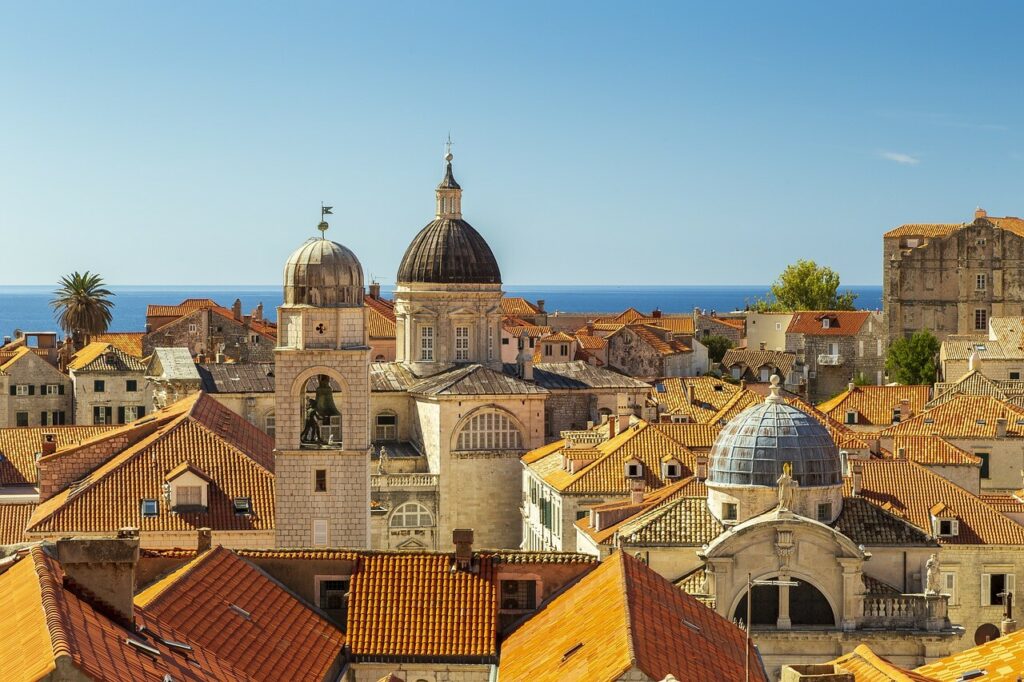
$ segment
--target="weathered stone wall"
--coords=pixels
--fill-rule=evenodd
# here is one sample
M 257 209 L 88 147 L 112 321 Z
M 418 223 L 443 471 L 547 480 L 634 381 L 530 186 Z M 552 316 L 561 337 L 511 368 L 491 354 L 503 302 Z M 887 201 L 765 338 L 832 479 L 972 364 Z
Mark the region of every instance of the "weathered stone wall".
M 0 375 L 0 427 L 17 427 L 17 413 L 27 412 L 28 426 L 41 426 L 41 412 L 64 411 L 66 424 L 73 423 L 72 401 L 73 387 L 70 378 L 42 359 L 30 353 L 8 367 L 4 375 Z M 31 385 L 32 394 L 25 396 L 11 395 L 11 387 L 20 384 Z M 50 384 L 59 385 L 59 394 L 47 395 L 41 387 Z
M 78 372 L 72 371 L 71 376 L 74 386 L 75 423 L 82 425 L 94 424 L 94 407 L 111 407 L 112 423 L 125 423 L 130 420 L 119 421 L 119 407 L 129 407 L 142 408 L 146 413 L 152 409 L 148 402 L 144 371 L 107 372 L 95 371 Z M 97 392 L 94 385 L 98 379 L 104 382 L 102 392 Z M 127 387 L 127 381 L 135 381 L 136 390 L 130 392 Z
M 608 353 L 609 365 L 630 376 L 642 378 L 647 377 L 659 377 L 664 376 L 664 367 L 661 355 L 650 346 L 639 339 L 638 335 L 627 327 L 608 338 Z
M 39 474 L 39 489 L 40 503 L 62 491 L 75 481 L 80 479 L 113 456 L 141 438 L 137 433 L 135 438 L 129 438 L 128 434 L 120 433 L 67 453 L 40 458 L 37 463 Z
M 856 335 L 807 335 L 796 333 L 787 334 L 787 351 L 797 354 L 797 364 L 793 371 L 807 370 L 807 396 L 810 401 L 817 403 L 828 399 L 847 389 L 849 383 L 861 374 L 869 385 L 884 384 L 884 368 L 888 345 L 882 316 L 874 312 Z M 833 365 L 818 363 L 819 356 L 836 354 L 829 351 L 837 349 L 842 359 L 841 364 Z
M 211 362 L 218 351 L 223 352 L 226 357 L 238 362 L 273 362 L 274 342 L 250 329 L 245 322 L 226 317 L 211 310 L 206 309 L 194 311 L 143 336 L 143 354 L 148 357 L 156 347 L 187 347 L 193 356 L 204 354 Z

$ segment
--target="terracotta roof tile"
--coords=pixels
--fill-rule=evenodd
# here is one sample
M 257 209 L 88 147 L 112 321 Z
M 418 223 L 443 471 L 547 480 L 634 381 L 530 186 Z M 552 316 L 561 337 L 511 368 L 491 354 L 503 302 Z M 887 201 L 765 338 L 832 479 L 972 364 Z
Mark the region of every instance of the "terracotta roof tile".
M 703 377 L 673 377 L 661 379 L 655 382 L 655 389 L 651 393 L 651 398 L 662 407 L 661 413 L 672 415 L 686 415 L 691 421 L 708 424 L 739 390 L 738 386 L 715 377 L 705 376 Z M 693 403 L 688 401 L 688 388 L 693 390 Z
M 802 311 L 794 313 L 786 333 L 798 333 L 813 336 L 848 336 L 857 334 L 871 315 L 871 311 Z M 823 318 L 829 318 L 829 328 L 823 327 Z
M 93 341 L 74 354 L 68 365 L 68 369 L 78 372 L 87 371 L 121 371 L 141 372 L 146 369 L 140 358 L 125 352 L 113 344 Z
M 726 352 L 721 363 L 723 367 L 730 368 L 737 366 L 748 368 L 755 372 L 764 366 L 779 370 L 783 379 L 788 376 L 796 359 L 795 353 L 781 351 L 739 348 L 730 348 Z
M 35 461 L 36 454 L 41 452 L 43 433 L 54 433 L 58 448 L 64 448 L 112 430 L 113 426 L 53 426 L 51 427 L 22 427 L 0 428 L 0 485 L 11 485 L 36 484 L 38 479 Z
M 925 677 L 919 679 L 935 680 L 942 682 L 958 682 L 967 671 L 982 670 L 986 672 L 980 679 L 986 682 L 1016 682 L 1024 666 L 1024 631 L 1019 630 L 981 645 L 973 647 L 917 668 L 914 672 Z
M 855 386 L 853 390 L 844 391 L 834 398 L 818 405 L 818 409 L 839 422 L 846 423 L 846 412 L 852 411 L 857 413 L 858 424 L 889 426 L 892 422 L 894 409 L 901 407 L 903 399 L 908 401 L 905 407 L 912 415 L 921 412 L 930 398 L 931 387 L 927 385 L 898 385 L 882 386 Z
M 175 305 L 168 305 L 150 304 L 147 306 L 146 317 L 179 317 L 193 312 L 197 310 L 211 308 L 224 308 L 211 299 L 204 299 L 186 299 L 179 304 Z
M 742 679 L 746 646 L 744 631 L 680 590 L 626 552 L 615 552 L 594 570 L 558 596 L 514 632 L 503 643 L 499 674 L 500 678 L 541 682 L 580 679 L 597 682 L 621 679 L 630 669 L 639 669 L 648 679 L 661 679 L 671 673 L 681 680 Z M 768 682 L 755 651 L 751 651 L 751 681 Z
M 852 652 L 835 659 L 830 663 L 845 671 L 853 674 L 856 682 L 935 682 L 932 678 L 902 668 L 877 655 L 866 645 L 860 644 Z
M 938 436 L 898 436 L 893 438 L 892 452 L 886 454 L 890 457 L 897 456 L 901 448 L 905 448 L 905 452 L 908 459 L 923 465 L 956 465 L 981 466 L 981 459 Z
M 0 358 L 0 374 L 6 374 L 6 371 L 13 367 L 13 365 L 25 356 L 31 354 L 31 349 L 25 346 L 22 346 L 10 353 L 4 353 Z
M 961 394 L 977 396 L 989 395 L 1003 401 L 1007 401 L 1014 397 L 1024 393 L 1024 381 L 994 380 L 990 379 L 977 370 L 972 370 L 955 382 L 940 382 L 935 384 L 934 398 L 926 404 L 926 408 L 935 407 Z
M 33 541 L 23 533 L 36 506 L 36 503 L 20 503 L 18 504 L 0 504 L 0 545 L 23 543 Z
M 1003 513 L 1015 513 L 1020 514 L 1024 513 L 1024 501 L 1020 496 L 1022 491 L 1019 491 L 1015 494 L 981 493 L 979 496 L 985 503 L 994 509 Z
M 257 679 L 324 679 L 342 652 L 344 637 L 341 631 L 258 568 L 226 549 L 217 546 L 135 596 L 135 603 L 144 615 L 182 633 L 236 669 Z
M 905 224 L 888 231 L 882 235 L 886 238 L 891 238 L 907 236 L 910 237 L 918 236 L 925 237 L 944 237 L 949 235 L 964 227 L 965 223 L 949 223 L 945 224 Z
M 138 358 L 143 358 L 142 342 L 145 332 L 108 332 L 101 334 L 94 334 L 89 337 L 92 342 L 107 343 L 112 345 L 131 356 Z
M 679 354 L 692 353 L 693 349 L 683 341 L 674 337 L 666 329 L 650 324 L 630 324 L 626 328 L 633 332 L 637 337 L 661 355 L 666 356 Z
M 979 396 L 957 395 L 939 405 L 915 415 L 910 419 L 893 425 L 882 431 L 882 436 L 930 435 L 935 434 L 948 438 L 996 438 L 997 419 L 1003 418 L 1007 420 L 1006 430 L 1007 436 L 1024 437 L 1024 409 L 1001 401 L 991 396 Z
M 370 338 L 381 339 L 392 339 L 396 337 L 396 320 L 392 309 L 390 315 L 386 313 L 374 306 L 370 306 L 368 310 L 367 320 L 368 324 L 368 333 Z
M 533 316 L 540 313 L 540 309 L 522 297 L 510 297 L 506 296 L 501 299 L 501 310 L 503 315 L 510 316 Z

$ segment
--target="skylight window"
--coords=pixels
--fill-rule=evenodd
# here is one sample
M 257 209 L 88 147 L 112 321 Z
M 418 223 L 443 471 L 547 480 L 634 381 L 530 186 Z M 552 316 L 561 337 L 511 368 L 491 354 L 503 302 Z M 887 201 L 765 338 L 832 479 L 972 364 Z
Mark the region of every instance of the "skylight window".
M 157 499 L 142 499 L 140 505 L 140 512 L 142 517 L 147 518 L 157 517 L 159 510 Z
M 241 497 L 239 498 L 234 498 L 233 503 L 234 511 L 236 515 L 250 515 L 252 512 L 251 498 L 247 497 Z

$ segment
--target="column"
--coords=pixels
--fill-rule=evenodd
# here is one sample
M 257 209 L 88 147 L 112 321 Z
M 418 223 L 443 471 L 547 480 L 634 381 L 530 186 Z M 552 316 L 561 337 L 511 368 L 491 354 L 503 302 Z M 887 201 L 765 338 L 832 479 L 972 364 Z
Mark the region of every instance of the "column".
M 777 628 L 782 629 L 791 629 L 790 608 L 790 586 L 786 584 L 779 584 L 779 615 L 777 619 Z M 790 581 L 789 576 L 784 574 L 780 574 L 777 579 L 781 583 Z

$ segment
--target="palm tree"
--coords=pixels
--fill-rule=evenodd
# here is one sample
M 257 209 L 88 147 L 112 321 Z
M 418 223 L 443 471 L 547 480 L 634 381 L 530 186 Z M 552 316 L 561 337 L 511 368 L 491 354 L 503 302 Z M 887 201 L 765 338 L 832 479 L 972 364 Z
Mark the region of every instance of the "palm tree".
M 62 278 L 50 304 L 54 308 L 59 326 L 78 343 L 84 335 L 86 341 L 91 335 L 103 333 L 107 330 L 112 320 L 113 303 L 108 299 L 115 294 L 103 287 L 104 283 L 100 276 L 87 271 L 83 273 L 75 272 Z

